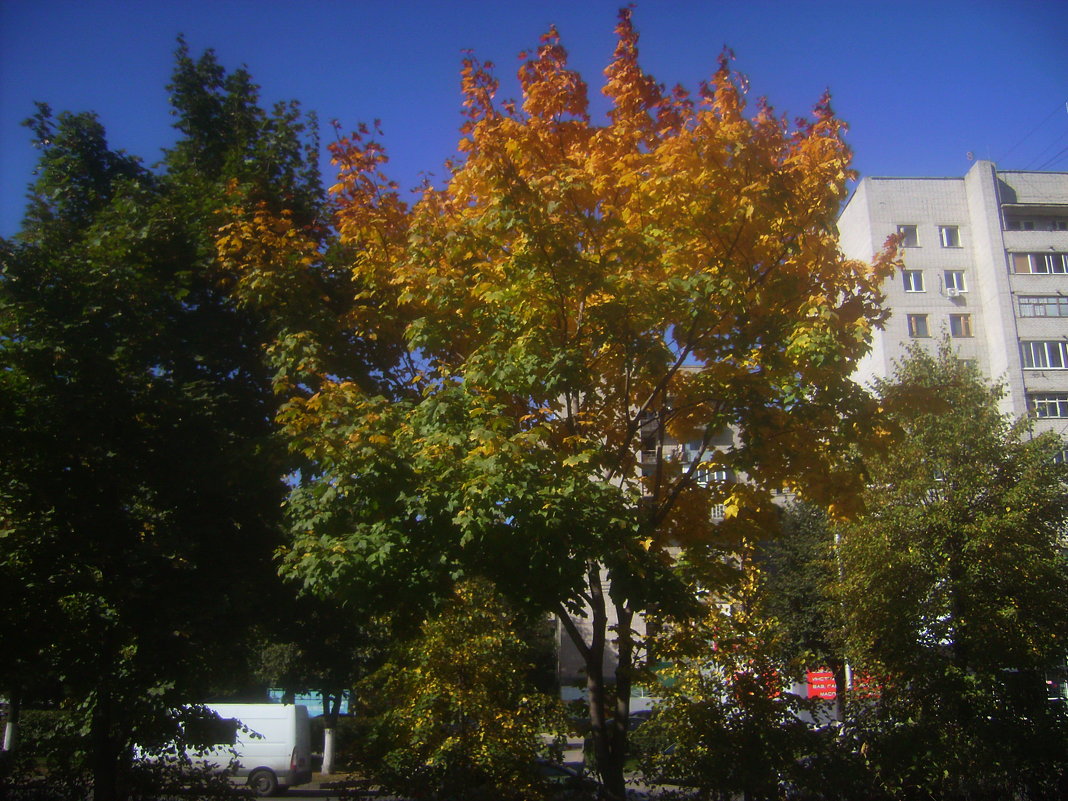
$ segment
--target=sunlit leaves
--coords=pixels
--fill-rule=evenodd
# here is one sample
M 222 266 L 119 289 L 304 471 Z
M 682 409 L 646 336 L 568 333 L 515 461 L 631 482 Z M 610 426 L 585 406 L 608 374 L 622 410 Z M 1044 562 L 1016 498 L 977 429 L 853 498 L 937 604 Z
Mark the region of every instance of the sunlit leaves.
M 533 764 L 543 745 L 541 732 L 559 731 L 563 724 L 560 705 L 531 689 L 523 679 L 530 668 L 528 646 L 519 636 L 516 619 L 497 593 L 483 580 L 461 582 L 439 613 L 424 623 L 418 636 L 409 642 L 396 642 L 389 662 L 362 683 L 359 694 L 363 702 L 362 716 L 370 720 L 361 747 L 373 777 L 386 786 L 417 797 L 529 799 L 540 798 Z
M 519 65 L 520 100 L 500 100 L 492 66 L 466 54 L 460 76 L 463 118 L 458 151 L 440 185 L 426 185 L 410 207 L 384 172 L 387 159 L 376 128 L 361 128 L 331 146 L 340 177 L 332 192 L 354 300 L 341 323 L 352 342 L 377 341 L 394 357 L 377 388 L 330 374 L 278 383 L 290 398 L 280 417 L 292 445 L 312 466 L 288 501 L 295 537 L 282 568 L 317 591 L 387 598 L 406 582 L 412 604 L 464 574 L 491 576 L 514 600 L 556 611 L 616 607 L 622 662 L 630 660 L 628 620 L 653 603 L 669 605 L 683 594 L 669 569 L 677 546 L 686 545 L 700 561 L 771 523 L 771 491 L 788 485 L 820 501 L 843 493 L 856 478 L 841 459 L 857 433 L 846 420 L 864 410 L 862 394 L 847 379 L 883 317 L 879 287 L 895 263 L 892 249 L 871 265 L 846 260 L 837 247 L 835 221 L 851 175 L 843 125 L 821 98 L 810 119 L 791 124 L 762 102 L 747 107 L 745 79 L 732 71 L 728 52 L 696 94 L 662 88 L 638 63 L 638 35 L 625 9 L 617 25 L 618 43 L 606 73 L 607 118 L 590 118 L 586 85 L 572 67 L 554 28 Z M 249 289 L 274 276 L 300 277 L 308 251 L 278 212 L 258 222 L 255 208 L 224 231 L 220 245 L 251 265 Z M 593 675 L 599 671 L 609 624 L 600 616 L 594 646 L 575 641 Z M 276 352 L 306 358 L 308 340 L 288 337 Z M 697 460 L 684 465 L 678 454 L 683 442 L 699 444 Z M 627 664 L 617 678 L 625 692 Z
M 683 88 L 667 92 L 641 69 L 630 10 L 622 11 L 604 91 L 612 104 L 606 121 L 589 118 L 585 84 L 570 66 L 555 28 L 518 69 L 522 103 L 500 101 L 491 65 L 465 56 L 461 75 L 464 115 L 460 152 L 440 187 L 426 186 L 410 208 L 385 174 L 386 153 L 370 127 L 338 139 L 331 149 L 341 174 L 333 190 L 342 243 L 350 252 L 355 303 L 346 322 L 353 337 L 404 343 L 409 351 L 395 366 L 398 406 L 381 415 L 380 400 L 327 377 L 316 397 L 291 401 L 282 417 L 297 447 L 321 466 L 324 505 L 349 486 L 385 490 L 402 463 L 404 489 L 393 489 L 396 519 L 345 513 L 349 539 L 388 529 L 457 528 L 449 555 L 491 553 L 515 532 L 527 557 L 554 552 L 579 561 L 619 550 L 631 530 L 655 551 L 673 543 L 710 541 L 709 508 L 723 503 L 729 528 L 749 528 L 766 517 L 768 490 L 789 485 L 821 501 L 841 493 L 850 474 L 839 458 L 855 431 L 840 423 L 863 399 L 847 378 L 883 318 L 878 287 L 895 264 L 890 250 L 870 266 L 844 259 L 837 247 L 834 223 L 851 175 L 843 125 L 821 97 L 811 117 L 791 125 L 763 102 L 747 108 L 745 79 L 731 71 L 729 52 L 693 98 Z M 655 470 L 641 478 L 638 458 L 651 414 L 674 441 L 704 441 L 703 464 L 735 475 L 731 482 L 697 482 L 695 469 L 681 469 L 661 442 Z M 266 251 L 292 271 L 314 255 L 276 218 L 249 240 L 239 222 L 223 232 L 223 249 L 239 240 L 257 243 L 240 257 L 252 264 Z M 563 570 L 561 593 L 576 592 L 576 573 Z M 326 417 L 313 405 L 328 401 L 341 403 Z M 731 441 L 710 444 L 723 430 L 737 432 Z

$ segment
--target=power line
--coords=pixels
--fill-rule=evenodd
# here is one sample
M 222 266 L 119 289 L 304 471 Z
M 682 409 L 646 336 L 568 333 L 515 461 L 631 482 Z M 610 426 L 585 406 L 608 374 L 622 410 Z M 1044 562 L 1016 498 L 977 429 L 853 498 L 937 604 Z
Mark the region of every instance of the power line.
M 1068 153 L 1068 146 L 1066 146 L 1048 160 L 1037 168 L 1039 170 L 1044 170 L 1053 164 Z
M 1002 163 L 1021 145 L 1050 120 L 1061 110 L 1063 104 L 1058 104 L 1045 118 L 1028 133 L 1009 149 L 1002 157 L 997 160 L 997 163 Z M 1068 100 L 1063 105 L 1068 112 Z

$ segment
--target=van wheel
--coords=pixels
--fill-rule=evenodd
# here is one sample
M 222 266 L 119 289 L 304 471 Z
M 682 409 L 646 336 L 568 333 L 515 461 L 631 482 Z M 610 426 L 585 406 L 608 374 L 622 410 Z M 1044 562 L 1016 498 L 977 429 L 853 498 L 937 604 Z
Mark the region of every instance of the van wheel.
M 277 778 L 273 772 L 267 769 L 259 769 L 252 772 L 249 776 L 248 781 L 248 785 L 255 794 L 259 796 L 269 796 L 274 795 L 278 792 L 279 786 Z

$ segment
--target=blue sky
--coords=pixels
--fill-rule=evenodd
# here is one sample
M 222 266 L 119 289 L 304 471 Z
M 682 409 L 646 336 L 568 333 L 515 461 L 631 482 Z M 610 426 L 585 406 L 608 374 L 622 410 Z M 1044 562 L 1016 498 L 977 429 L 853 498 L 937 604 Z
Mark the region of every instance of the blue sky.
M 210 46 L 228 69 L 246 65 L 261 88 L 264 102 L 295 98 L 326 123 L 335 118 L 348 130 L 361 121 L 381 119 L 393 175 L 405 188 L 417 185 L 423 172 L 437 173 L 454 150 L 459 122 L 459 62 L 464 48 L 496 63 L 504 96 L 514 96 L 518 51 L 533 47 L 551 22 L 558 26 L 574 67 L 582 71 L 595 97 L 614 45 L 613 27 L 620 0 L 437 0 L 190 0 L 109 2 L 89 0 L 0 0 L 0 236 L 16 232 L 36 155 L 20 122 L 40 99 L 57 110 L 96 111 L 108 130 L 110 143 L 153 163 L 173 138 L 166 92 L 177 34 L 184 33 L 195 55 Z M 850 123 L 856 168 L 864 175 L 962 175 L 969 166 L 967 153 L 996 161 L 1001 168 L 1068 170 L 1068 3 L 1064 0 L 1003 0 L 874 2 L 834 0 L 638 0 L 635 10 L 643 66 L 661 82 L 693 88 L 711 73 L 725 44 L 736 52 L 735 67 L 749 77 L 753 96 L 765 95 L 781 113 L 805 115 L 825 88 L 831 88 L 835 110 Z

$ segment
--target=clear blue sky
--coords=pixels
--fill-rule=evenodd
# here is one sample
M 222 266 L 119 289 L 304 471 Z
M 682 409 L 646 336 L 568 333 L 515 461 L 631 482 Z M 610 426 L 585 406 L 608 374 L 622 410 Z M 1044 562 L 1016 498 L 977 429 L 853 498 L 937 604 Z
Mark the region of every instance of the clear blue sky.
M 194 53 L 213 47 L 226 67 L 248 66 L 266 102 L 295 98 L 326 123 L 336 117 L 347 130 L 361 121 L 381 119 L 394 177 L 405 187 L 417 185 L 422 172 L 440 173 L 442 162 L 454 152 L 459 122 L 459 60 L 465 47 L 497 65 L 505 96 L 514 96 L 516 57 L 554 23 L 595 96 L 613 48 L 615 16 L 621 0 L 213 0 L 127 0 L 0 0 L 0 236 L 17 231 L 36 154 L 20 121 L 32 113 L 34 100 L 48 102 L 55 110 L 96 111 L 108 130 L 110 143 L 153 163 L 173 138 L 166 92 L 177 34 L 183 31 Z M 663 83 L 694 87 L 711 74 L 724 44 L 736 51 L 736 68 L 749 76 L 753 95 L 765 95 L 778 110 L 793 116 L 807 113 L 824 88 L 831 88 L 835 110 L 850 123 L 856 168 L 864 175 L 962 175 L 968 168 L 967 152 L 996 161 L 1001 168 L 1068 170 L 1068 0 L 945 0 L 878 2 L 834 0 L 638 0 L 635 11 L 643 66 Z

